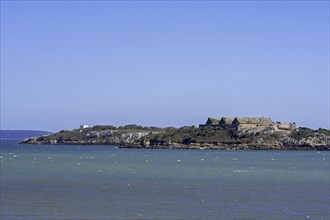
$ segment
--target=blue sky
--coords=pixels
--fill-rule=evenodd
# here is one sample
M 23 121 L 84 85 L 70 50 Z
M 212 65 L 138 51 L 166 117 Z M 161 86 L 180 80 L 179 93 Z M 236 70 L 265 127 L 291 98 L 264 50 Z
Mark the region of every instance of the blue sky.
M 104 124 L 121 125 L 134 123 L 143 125 L 170 126 L 197 125 L 205 122 L 207 117 L 238 116 L 258 116 L 270 117 L 275 121 L 296 122 L 298 126 L 329 128 L 329 1 L 249 1 L 218 1 L 159 1 L 155 2 L 143 1 L 46 1 L 1 1 L 1 129 L 37 129 L 53 131 L 75 128 L 84 123 L 91 125 Z

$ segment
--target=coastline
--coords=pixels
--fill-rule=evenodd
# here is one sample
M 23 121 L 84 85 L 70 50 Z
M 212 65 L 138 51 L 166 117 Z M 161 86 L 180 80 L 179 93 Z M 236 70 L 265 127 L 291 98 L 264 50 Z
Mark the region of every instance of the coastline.
M 75 145 L 98 146 L 114 146 L 119 148 L 134 149 L 158 149 L 181 150 L 237 150 L 241 151 L 252 150 L 270 150 L 291 151 L 330 151 L 330 146 L 302 146 L 298 145 L 294 146 L 289 146 L 267 145 L 260 145 L 238 144 L 191 144 L 187 145 L 183 144 L 173 143 L 169 145 L 164 145 L 146 146 L 138 144 L 122 144 L 114 143 L 84 142 L 81 141 L 77 142 L 68 142 L 56 143 L 32 142 L 26 143 L 21 141 L 20 144 L 33 145 Z
M 315 130 L 304 128 L 299 128 L 288 131 L 279 131 L 261 127 L 238 130 L 234 128 L 208 127 L 202 127 L 186 126 L 179 128 L 170 127 L 168 128 L 146 127 L 135 125 L 128 125 L 119 127 L 98 125 L 93 127 L 62 131 L 50 135 L 25 139 L 19 144 L 70 145 L 91 145 L 116 146 L 120 148 L 143 149 L 181 149 L 204 150 L 305 150 L 330 151 L 330 130 L 323 129 Z

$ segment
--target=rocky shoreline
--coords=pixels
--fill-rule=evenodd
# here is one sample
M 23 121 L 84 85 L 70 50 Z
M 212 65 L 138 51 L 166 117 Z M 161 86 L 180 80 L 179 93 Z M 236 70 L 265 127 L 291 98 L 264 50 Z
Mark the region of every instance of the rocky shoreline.
M 119 148 L 142 149 L 173 149 L 196 150 L 295 150 L 293 151 L 302 150 L 329 151 L 330 151 L 330 145 L 320 145 L 316 146 L 306 145 L 288 145 L 284 146 L 279 144 L 280 145 L 268 145 L 246 144 L 212 144 L 208 143 L 202 144 L 185 144 L 173 143 L 169 145 L 155 145 L 147 146 L 140 144 L 130 143 L 132 144 L 120 143 L 105 142 L 83 141 L 75 141 L 63 142 L 57 143 L 53 141 L 47 142 L 42 142 L 36 141 L 26 140 L 20 143 L 22 144 L 43 145 L 84 145 L 107 146 L 116 146 Z
M 326 150 L 330 150 L 330 131 L 324 129 L 314 130 L 306 128 L 298 128 L 294 131 L 286 132 L 267 131 L 261 132 L 258 130 L 238 131 L 234 129 L 198 128 L 191 126 L 187 126 L 180 128 L 167 128 L 145 127 L 134 125 L 128 125 L 123 127 L 105 126 L 96 126 L 89 128 L 77 129 L 70 131 L 61 131 L 57 133 L 46 136 L 29 138 L 21 142 L 21 144 L 36 144 L 59 145 L 94 145 L 117 146 L 121 148 L 152 149 L 184 149 L 207 150 L 315 150 L 319 151 Z

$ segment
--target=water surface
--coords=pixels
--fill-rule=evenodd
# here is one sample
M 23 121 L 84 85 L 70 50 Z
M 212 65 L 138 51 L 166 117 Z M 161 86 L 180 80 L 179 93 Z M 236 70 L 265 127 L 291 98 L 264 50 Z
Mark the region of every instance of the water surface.
M 139 150 L 100 146 L 41 146 L 20 145 L 12 141 L 1 141 L 1 186 L 0 213 L 1 219 L 325 219 L 329 219 L 330 214 L 329 161 L 330 152 L 302 151 L 223 151 L 207 150 L 203 151 L 193 150 Z

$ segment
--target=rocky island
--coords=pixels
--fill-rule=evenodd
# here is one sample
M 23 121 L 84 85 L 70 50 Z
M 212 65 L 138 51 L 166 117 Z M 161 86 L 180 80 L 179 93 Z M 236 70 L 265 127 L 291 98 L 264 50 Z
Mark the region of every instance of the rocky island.
M 91 127 L 86 126 L 82 126 L 78 129 L 70 130 L 65 130 L 46 136 L 29 138 L 21 142 L 21 144 L 41 144 L 64 145 L 113 145 L 125 148 L 167 149 L 208 149 L 231 150 L 330 150 L 330 130 L 322 129 L 315 130 L 301 127 L 297 128 L 295 123 L 282 123 L 278 122 L 274 123 L 270 118 L 224 118 L 208 118 L 205 124 L 201 124 L 199 127 L 191 126 L 185 126 L 180 128 L 170 127 L 165 128 L 151 127 L 147 127 L 136 125 L 129 125 L 117 127 L 109 125 L 99 125 Z

